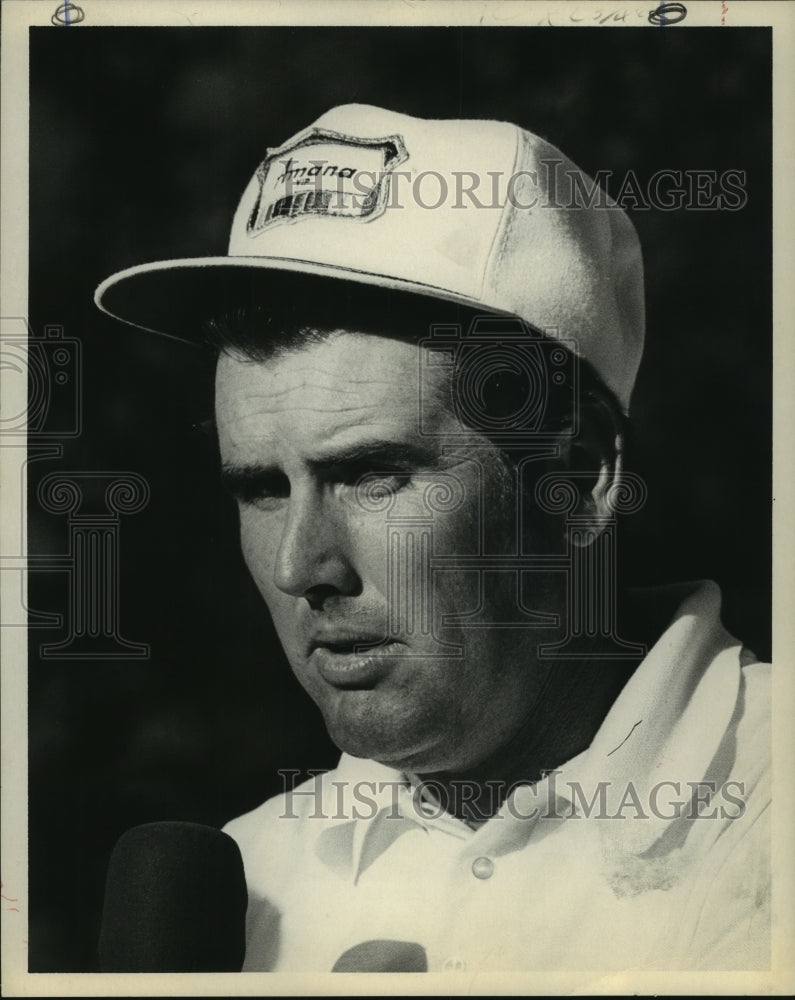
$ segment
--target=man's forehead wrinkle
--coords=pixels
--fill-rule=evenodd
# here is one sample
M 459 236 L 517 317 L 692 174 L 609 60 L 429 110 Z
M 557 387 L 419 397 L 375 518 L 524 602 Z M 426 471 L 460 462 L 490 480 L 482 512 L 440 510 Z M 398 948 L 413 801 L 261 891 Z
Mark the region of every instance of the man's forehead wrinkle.
M 242 415 L 240 419 L 255 419 L 259 416 L 271 412 L 283 413 L 296 412 L 323 413 L 328 415 L 352 412 L 360 412 L 366 409 L 381 409 L 379 403 L 375 401 L 371 403 L 361 403 L 357 405 L 353 405 L 341 407 L 335 407 L 332 412 L 329 408 L 321 406 L 312 406 L 302 403 L 296 403 L 295 405 L 280 407 L 275 411 L 265 410 L 260 408 L 254 413 Z
M 385 386 L 409 388 L 411 384 L 405 381 L 396 381 L 394 375 L 382 378 L 358 378 L 346 373 L 344 378 L 338 378 L 334 381 L 328 381 L 329 372 L 323 373 L 313 373 L 327 376 L 323 381 L 310 381 L 306 379 L 288 381 L 281 376 L 277 385 L 272 388 L 248 391 L 246 395 L 277 397 L 297 391 L 306 389 L 313 390 L 330 391 L 343 394 L 357 394 L 362 386 Z
M 343 383 L 358 384 L 388 384 L 394 381 L 394 374 L 383 365 L 375 366 L 369 371 L 360 367 L 356 372 L 344 366 L 336 371 L 326 366 L 315 363 L 301 365 L 289 365 L 290 379 L 301 378 L 305 379 L 318 376 L 324 380 L 328 380 L 329 376 L 333 378 L 344 375 Z M 265 369 L 269 377 L 281 379 L 285 377 L 284 365 L 271 366 L 266 363 L 259 367 Z M 359 359 L 360 365 L 363 360 L 360 353 Z
M 320 438 L 313 435 L 311 441 L 305 441 L 303 446 L 312 457 L 317 453 L 318 459 L 323 461 L 325 449 L 358 447 L 366 448 L 373 444 L 404 443 L 415 438 L 416 424 L 412 421 L 395 424 L 379 419 L 365 419 L 361 409 L 351 408 L 343 412 L 355 414 L 344 419 L 325 424 Z M 246 415 L 229 422 L 227 429 L 237 428 L 229 439 L 229 443 L 236 450 L 253 446 L 258 449 L 279 447 L 285 442 L 277 426 L 265 430 L 256 422 L 259 414 Z M 380 407 L 375 404 L 369 408 L 377 411 L 380 418 Z M 350 434 L 351 430 L 355 432 L 353 439 Z M 320 410 L 324 415 L 328 415 L 326 411 Z
M 250 390 L 245 393 L 246 398 L 258 399 L 277 398 L 307 389 L 317 391 L 324 391 L 344 395 L 361 395 L 358 387 L 364 384 L 377 386 L 386 385 L 395 388 L 395 379 L 375 380 L 370 380 L 346 378 L 344 382 L 337 384 L 302 382 L 300 384 L 284 385 L 278 388 L 263 390 Z
M 387 427 L 392 434 L 404 435 L 417 425 L 414 416 L 406 413 L 395 414 L 400 419 L 391 421 L 384 419 L 383 407 L 376 401 L 331 408 L 306 403 L 265 408 L 260 406 L 250 411 L 243 409 L 232 414 L 224 422 L 227 432 L 231 432 L 240 442 L 283 439 L 283 424 L 285 417 L 293 423 L 292 434 L 297 434 L 297 438 L 309 437 L 328 441 L 341 434 L 346 434 L 353 429 L 366 433 L 375 429 L 383 433 Z
M 377 414 L 383 422 L 416 426 L 420 404 L 415 396 L 392 395 L 391 399 L 393 406 L 385 407 L 384 394 L 380 393 L 370 398 L 361 398 L 358 393 L 350 392 L 339 393 L 335 390 L 326 390 L 338 398 L 325 401 L 319 397 L 323 389 L 295 397 L 294 393 L 287 391 L 276 394 L 258 391 L 233 396 L 228 423 L 246 423 L 269 417 L 276 419 L 286 414 L 319 414 L 331 421 L 342 419 L 349 423 L 366 425 L 373 414 Z
M 370 400 L 362 399 L 361 386 L 365 384 L 381 389 L 385 388 L 391 391 L 391 398 L 396 399 L 405 396 L 407 405 L 414 397 L 410 393 L 410 386 L 397 384 L 392 380 L 347 379 L 343 384 L 333 385 L 303 382 L 299 384 L 283 385 L 269 389 L 253 389 L 233 392 L 232 398 L 236 400 L 238 406 L 248 403 L 256 403 L 260 412 L 283 411 L 287 409 L 325 410 L 329 407 L 312 407 L 299 399 L 292 405 L 285 406 L 283 402 L 299 393 L 305 393 L 315 397 L 322 394 L 337 397 L 352 397 L 362 406 L 383 406 L 383 395 L 381 391 L 376 399 Z M 356 408 L 333 406 L 334 411 Z

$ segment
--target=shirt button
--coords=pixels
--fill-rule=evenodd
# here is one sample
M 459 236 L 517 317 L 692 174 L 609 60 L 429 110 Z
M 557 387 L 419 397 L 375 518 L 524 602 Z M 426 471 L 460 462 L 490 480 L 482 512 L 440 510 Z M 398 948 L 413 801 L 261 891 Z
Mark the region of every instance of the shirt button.
M 459 972 L 466 971 L 466 962 L 464 959 L 457 957 L 450 957 L 452 958 L 447 958 L 443 964 L 442 971 L 447 972 Z
M 472 872 L 475 877 L 482 880 L 489 879 L 492 875 L 494 871 L 494 864 L 490 858 L 483 856 L 475 859 L 472 864 Z

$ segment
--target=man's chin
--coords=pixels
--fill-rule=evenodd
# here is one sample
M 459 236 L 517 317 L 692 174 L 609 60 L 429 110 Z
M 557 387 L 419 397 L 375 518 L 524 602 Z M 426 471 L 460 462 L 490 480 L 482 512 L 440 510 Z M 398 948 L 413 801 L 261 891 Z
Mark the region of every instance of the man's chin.
M 373 760 L 396 769 L 411 769 L 413 762 L 426 757 L 430 749 L 439 739 L 438 734 L 423 732 L 420 727 L 407 726 L 405 717 L 399 721 L 385 717 L 373 706 L 367 709 L 369 691 L 355 692 L 363 697 L 350 699 L 351 692 L 346 692 L 345 701 L 361 701 L 363 710 L 359 712 L 351 711 L 352 705 L 339 706 L 331 718 L 326 716 L 326 724 L 331 739 L 341 751 L 353 757 Z

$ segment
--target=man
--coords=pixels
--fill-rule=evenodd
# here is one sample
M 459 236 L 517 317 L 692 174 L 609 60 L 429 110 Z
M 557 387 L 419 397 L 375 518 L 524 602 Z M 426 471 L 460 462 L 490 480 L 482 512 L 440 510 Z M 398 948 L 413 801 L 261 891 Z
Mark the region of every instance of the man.
M 563 154 L 536 136 L 505 122 L 422 121 L 371 106 L 335 107 L 267 156 L 244 193 L 232 227 L 228 257 L 143 265 L 109 278 L 96 293 L 101 309 L 144 328 L 217 345 L 216 416 L 224 479 L 238 501 L 243 554 L 298 679 L 317 704 L 343 756 L 338 766 L 227 825 L 243 852 L 249 893 L 246 969 L 310 971 L 760 968 L 769 965 L 767 669 L 721 628 L 715 584 L 685 584 L 652 594 L 617 595 L 614 571 L 615 512 L 642 503 L 643 485 L 624 469 L 624 431 L 644 330 L 641 254 L 632 225 Z

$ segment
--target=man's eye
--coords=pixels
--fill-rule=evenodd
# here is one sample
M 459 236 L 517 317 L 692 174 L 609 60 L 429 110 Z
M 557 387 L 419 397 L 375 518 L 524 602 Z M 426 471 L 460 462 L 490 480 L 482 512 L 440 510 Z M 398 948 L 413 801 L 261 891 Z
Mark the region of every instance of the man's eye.
M 263 510 L 276 510 L 290 494 L 290 485 L 286 476 L 280 475 L 267 475 L 251 481 L 235 491 L 239 504 L 244 507 L 251 507 Z
M 352 484 L 359 488 L 376 488 L 380 487 L 391 492 L 396 492 L 406 487 L 411 482 L 412 474 L 404 470 L 369 470 L 352 477 Z
M 287 498 L 284 494 L 262 492 L 255 496 L 251 496 L 244 498 L 238 498 L 238 502 L 241 508 L 246 508 L 264 511 L 276 511 L 282 506 Z
M 387 468 L 371 469 L 359 469 L 355 473 L 351 472 L 342 477 L 342 484 L 359 505 L 367 509 L 380 509 L 385 502 L 392 502 L 388 499 L 411 487 L 412 473 L 403 469 Z

